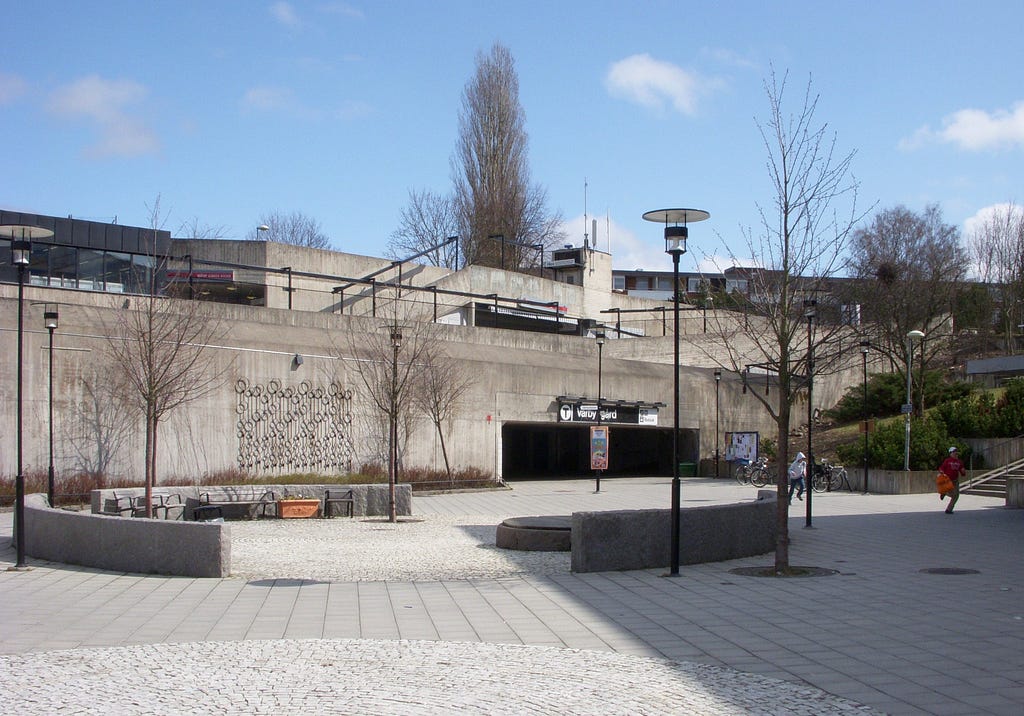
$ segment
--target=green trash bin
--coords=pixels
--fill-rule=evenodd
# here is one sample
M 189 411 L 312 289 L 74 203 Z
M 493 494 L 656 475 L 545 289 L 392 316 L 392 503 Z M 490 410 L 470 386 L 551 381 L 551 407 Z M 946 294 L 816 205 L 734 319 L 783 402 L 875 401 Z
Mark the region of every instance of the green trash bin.
M 690 462 L 679 462 L 679 473 L 680 477 L 696 477 L 697 467 L 696 463 Z

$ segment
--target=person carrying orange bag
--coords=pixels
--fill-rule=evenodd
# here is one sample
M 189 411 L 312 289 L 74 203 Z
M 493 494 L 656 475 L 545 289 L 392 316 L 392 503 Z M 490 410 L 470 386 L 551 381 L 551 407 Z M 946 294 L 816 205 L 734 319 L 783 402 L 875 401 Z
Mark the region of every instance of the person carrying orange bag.
M 940 500 L 944 500 L 948 495 L 950 498 L 950 502 L 945 511 L 948 514 L 952 514 L 956 503 L 959 497 L 959 478 L 966 475 L 966 471 L 962 461 L 959 459 L 957 447 L 953 446 L 948 449 L 948 456 L 942 463 L 939 468 L 940 476 L 946 476 L 952 484 L 950 489 L 944 492 L 940 486 Z

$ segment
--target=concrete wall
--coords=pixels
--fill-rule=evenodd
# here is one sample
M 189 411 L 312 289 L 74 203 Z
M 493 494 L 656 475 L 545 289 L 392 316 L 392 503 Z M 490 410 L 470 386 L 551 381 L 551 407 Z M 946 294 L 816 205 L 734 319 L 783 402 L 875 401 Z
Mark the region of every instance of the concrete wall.
M 937 493 L 936 484 L 937 470 L 920 471 L 884 470 L 871 468 L 868 473 L 869 492 L 873 494 L 925 494 L 931 492 Z M 863 491 L 863 468 L 846 467 L 849 482 L 854 491 Z
M 325 490 L 341 493 L 351 490 L 354 502 L 353 516 L 383 516 L 389 514 L 389 492 L 387 484 L 355 485 L 322 485 L 197 486 L 160 486 L 158 492 L 181 495 L 182 501 L 199 499 L 201 494 L 210 492 L 237 496 L 237 499 L 247 499 L 251 495 L 259 496 L 270 490 L 278 500 L 290 496 L 310 496 L 323 500 Z M 114 489 L 93 490 L 91 494 L 91 511 L 95 514 L 101 513 L 107 505 L 113 503 L 115 495 L 137 497 L 145 494 L 144 488 Z M 409 484 L 395 485 L 396 514 L 406 516 L 412 514 L 412 490 Z M 175 516 L 187 520 L 191 519 L 191 510 Z M 276 515 L 276 507 L 272 507 L 266 513 Z
M 199 577 L 227 577 L 230 573 L 230 527 L 226 524 L 118 518 L 49 508 L 45 494 L 26 495 L 25 512 L 25 553 L 35 558 L 114 571 Z
M 571 527 L 571 564 L 573 572 L 588 572 L 668 567 L 671 556 L 671 510 L 657 510 L 634 510 L 573 513 Z M 726 505 L 712 505 L 682 509 L 680 513 L 680 563 L 687 564 L 721 561 L 762 554 L 775 549 L 777 509 L 777 494 L 770 490 L 760 490 L 755 501 Z
M 1024 508 L 1024 478 L 1014 477 L 1010 477 L 1007 481 L 1006 507 Z

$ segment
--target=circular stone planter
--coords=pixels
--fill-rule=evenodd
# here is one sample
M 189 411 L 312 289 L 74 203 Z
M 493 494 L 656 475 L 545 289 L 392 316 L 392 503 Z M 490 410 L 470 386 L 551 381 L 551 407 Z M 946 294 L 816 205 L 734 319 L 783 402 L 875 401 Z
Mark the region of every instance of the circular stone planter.
M 496 546 L 500 548 L 524 551 L 570 551 L 571 517 L 567 516 L 543 516 L 521 517 L 506 519 L 496 528 Z

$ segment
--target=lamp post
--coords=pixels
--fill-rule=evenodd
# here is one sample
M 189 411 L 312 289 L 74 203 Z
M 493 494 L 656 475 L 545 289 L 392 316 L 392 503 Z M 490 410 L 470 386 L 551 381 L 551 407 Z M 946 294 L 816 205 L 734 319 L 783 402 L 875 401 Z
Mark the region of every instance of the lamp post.
M 391 329 L 390 337 L 393 349 L 392 366 L 392 380 L 389 440 L 389 521 L 393 522 L 397 521 L 396 508 L 396 498 L 395 494 L 398 468 L 397 421 L 398 397 L 397 392 L 398 381 L 397 377 L 398 365 L 398 356 L 402 340 L 402 333 L 396 324 Z
M 918 330 L 912 330 L 907 333 L 907 402 L 902 407 L 902 411 L 905 415 L 905 438 L 904 461 L 904 470 L 909 472 L 910 441 L 911 431 L 911 414 L 913 409 L 912 390 L 913 346 L 913 339 L 924 339 L 924 333 Z
M 18 302 L 17 345 L 17 387 L 16 400 L 17 408 L 16 431 L 16 482 L 15 517 L 16 563 L 12 570 L 27 570 L 25 559 L 24 520 L 25 488 L 23 466 L 23 390 L 24 290 L 25 278 L 31 259 L 31 241 L 35 238 L 46 238 L 53 235 L 53 231 L 39 227 L 18 225 L 0 225 L 0 238 L 7 238 L 11 240 L 11 261 L 18 269 Z
M 653 222 L 664 223 L 665 252 L 672 256 L 673 264 L 674 359 L 673 386 L 673 428 L 672 451 L 673 473 L 671 497 L 671 535 L 669 576 L 679 576 L 680 495 L 679 452 L 679 374 L 680 369 L 679 350 L 679 263 L 681 255 L 686 252 L 686 241 L 688 237 L 688 223 L 706 220 L 711 216 L 707 211 L 694 209 L 661 209 L 644 213 L 642 218 Z
M 720 478 L 720 446 L 719 442 L 720 430 L 719 422 L 720 410 L 720 385 L 722 373 L 720 369 L 714 370 L 715 388 L 715 404 L 716 408 L 715 433 L 715 478 Z
M 266 232 L 270 230 L 269 226 L 265 224 L 261 224 L 256 227 L 256 239 L 259 240 L 260 236 L 260 232 Z
M 55 507 L 55 485 L 54 452 L 53 407 L 53 342 L 54 332 L 58 326 L 59 314 L 57 304 L 45 304 L 44 309 L 44 325 L 49 334 L 48 353 L 48 420 L 49 428 L 48 432 L 49 444 L 48 485 L 48 500 L 50 507 Z
M 871 345 L 869 341 L 861 341 L 863 374 L 863 413 L 864 429 L 863 452 L 863 494 L 868 494 L 869 490 L 868 482 L 869 476 L 869 424 L 868 401 L 867 360 L 869 349 Z
M 808 408 L 807 416 L 808 420 L 808 442 L 807 461 L 805 471 L 805 481 L 806 507 L 805 528 L 812 528 L 812 497 L 813 491 L 812 487 L 813 471 L 815 463 L 813 455 L 812 441 L 813 425 L 813 378 L 814 366 L 812 336 L 813 322 L 815 315 L 816 299 L 805 299 L 803 303 L 807 320 L 807 340 Z
M 598 380 L 597 403 L 597 424 L 599 427 L 602 423 L 602 379 L 603 347 L 606 337 L 603 329 L 598 329 L 595 334 L 598 350 Z M 595 492 L 600 493 L 600 485 L 601 469 L 595 470 L 596 488 Z

